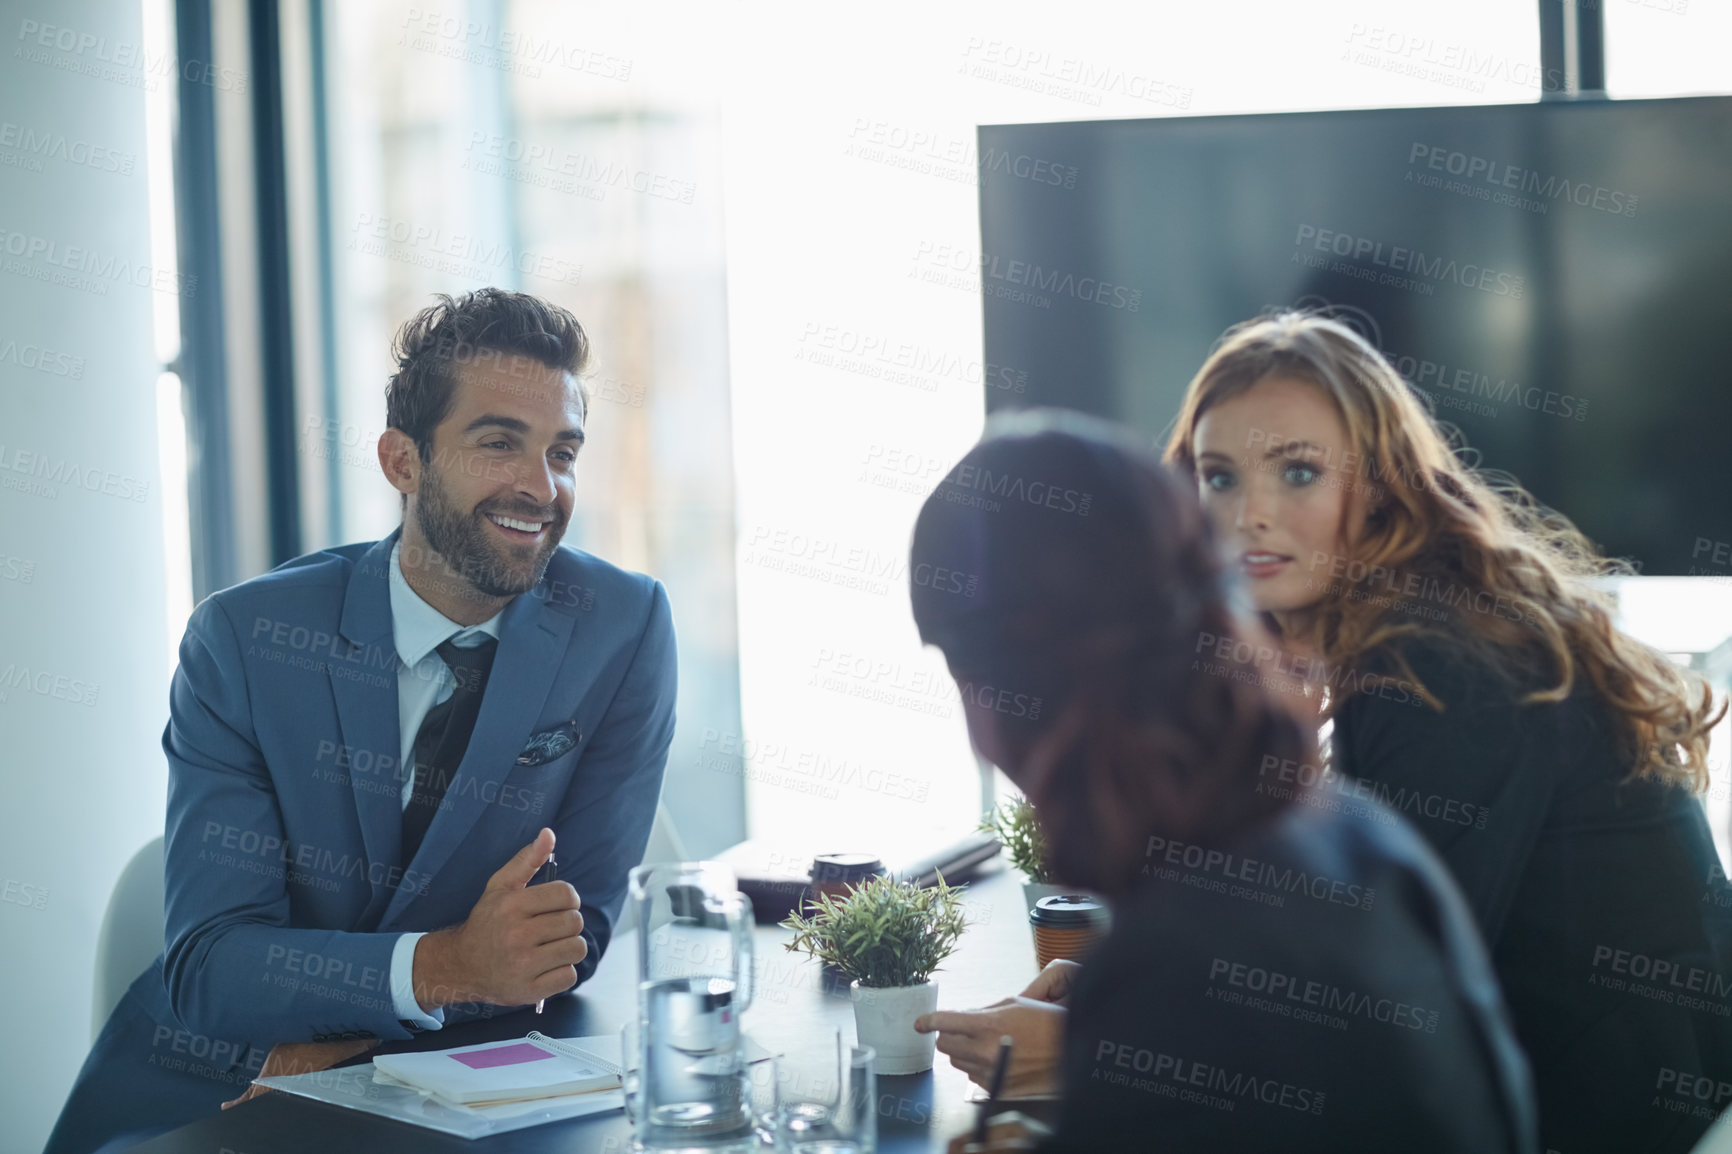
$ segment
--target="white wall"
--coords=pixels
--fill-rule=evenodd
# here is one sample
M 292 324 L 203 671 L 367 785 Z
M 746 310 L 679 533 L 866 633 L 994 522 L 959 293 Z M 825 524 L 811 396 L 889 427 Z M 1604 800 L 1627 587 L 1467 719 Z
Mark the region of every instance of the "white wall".
M 0 1062 L 0 1151 L 40 1150 L 89 1045 L 95 939 L 110 891 L 128 857 L 163 828 L 166 770 L 158 741 L 166 713 L 166 624 L 152 322 L 154 298 L 146 176 L 145 87 L 170 78 L 142 61 L 139 0 L 40 0 L 0 5 L 0 207 L 0 629 L 0 977 L 8 1050 L 30 1058 Z M 62 29 L 39 45 L 37 24 Z M 174 292 L 172 269 L 161 282 Z

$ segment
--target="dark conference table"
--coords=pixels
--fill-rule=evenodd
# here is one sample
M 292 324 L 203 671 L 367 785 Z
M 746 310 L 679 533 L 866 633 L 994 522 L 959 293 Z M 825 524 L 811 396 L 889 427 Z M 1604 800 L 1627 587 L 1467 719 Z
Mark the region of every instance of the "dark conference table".
M 272 1092 L 134 1147 L 141 1154 L 289 1154 L 392 1151 L 539 1154 L 576 1154 L 591 1151 L 619 1154 L 630 1149 L 631 1127 L 620 1109 L 471 1140 L 279 1092 Z M 1033 946 L 1018 875 L 994 858 L 968 887 L 964 900 L 972 925 L 947 963 L 937 974 L 940 1009 L 973 1008 L 1019 992 L 1036 973 Z M 521 1036 L 536 1028 L 553 1038 L 615 1034 L 633 1012 L 637 959 L 635 933 L 625 933 L 613 940 L 592 979 L 571 993 L 549 1000 L 541 1017 L 527 1010 L 390 1043 L 371 1053 L 438 1049 Z M 774 1051 L 784 1038 L 842 1027 L 845 1040 L 854 1038 L 852 1010 L 846 991 L 825 993 L 818 962 L 783 948 L 791 933 L 773 924 L 755 927 L 754 1003 L 741 1019 L 745 1032 Z M 879 1149 L 887 1154 L 944 1151 L 950 1139 L 973 1124 L 977 1108 L 968 1102 L 969 1081 L 938 1053 L 932 1071 L 914 1075 L 878 1077 Z

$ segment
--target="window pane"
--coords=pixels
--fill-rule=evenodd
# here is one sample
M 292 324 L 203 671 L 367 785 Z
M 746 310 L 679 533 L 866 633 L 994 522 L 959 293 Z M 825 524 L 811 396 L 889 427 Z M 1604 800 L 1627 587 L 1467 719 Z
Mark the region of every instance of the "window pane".
M 1720 0 L 1602 0 L 1606 38 L 1606 77 L 1608 94 L 1614 98 L 1667 97 L 1732 93 L 1732 59 L 1725 50 L 1732 41 L 1732 7 Z

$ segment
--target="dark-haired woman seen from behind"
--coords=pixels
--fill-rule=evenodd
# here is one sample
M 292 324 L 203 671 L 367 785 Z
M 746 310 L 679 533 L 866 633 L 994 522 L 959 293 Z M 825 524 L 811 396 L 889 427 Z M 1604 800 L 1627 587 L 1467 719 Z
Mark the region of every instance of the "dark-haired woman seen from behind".
M 1721 714 L 1701 682 L 1613 627 L 1609 601 L 1590 579 L 1615 570 L 1565 519 L 1536 508 L 1520 489 L 1465 467 L 1411 389 L 1375 348 L 1346 326 L 1316 315 L 1289 313 L 1249 322 L 1229 333 L 1192 381 L 1166 455 L 1193 479 L 1251 593 L 1286 648 L 1327 686 L 1334 759 L 1323 779 L 1330 798 L 1379 797 L 1402 812 L 1441 854 L 1474 910 L 1535 1077 L 1543 1146 L 1566 1154 L 1688 1151 L 1732 1094 L 1732 977 L 1725 960 L 1728 890 L 1696 791 L 1705 786 L 1708 733 Z
M 1435 856 L 1397 817 L 1375 802 L 1347 806 L 1314 792 L 1287 771 L 1316 760 L 1309 721 L 1285 705 L 1271 647 L 1234 614 L 1209 525 L 1181 481 L 1109 426 L 1072 415 L 1033 412 L 999 418 L 921 509 L 914 537 L 910 576 L 940 568 L 966 575 L 964 582 L 911 582 L 919 635 L 942 651 L 959 686 L 972 742 L 1033 800 L 1060 880 L 1110 897 L 1115 927 L 1073 979 L 1065 1036 L 1057 1149 L 1475 1152 L 1532 1151 L 1535 1129 L 1530 1083 L 1468 910 Z M 1040 710 L 996 711 L 1005 699 L 1039 699 Z

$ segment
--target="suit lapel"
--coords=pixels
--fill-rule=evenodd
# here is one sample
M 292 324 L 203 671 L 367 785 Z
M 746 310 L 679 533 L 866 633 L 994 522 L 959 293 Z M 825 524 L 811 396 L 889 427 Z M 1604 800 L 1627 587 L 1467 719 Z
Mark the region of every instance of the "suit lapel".
M 383 863 L 384 869 L 368 869 L 373 893 L 362 925 L 371 928 L 392 894 L 387 879 L 400 854 L 402 770 L 398 688 L 398 664 L 389 599 L 389 567 L 397 531 L 372 546 L 356 564 L 347 586 L 339 629 L 349 646 L 350 662 L 331 662 L 329 674 L 343 740 L 351 765 L 349 777 L 369 863 Z M 390 772 L 376 768 L 383 764 L 396 767 Z M 363 764 L 374 767 L 370 772 L 357 768 Z
M 413 862 L 405 864 L 423 878 L 436 876 L 485 810 L 499 799 L 501 786 L 515 763 L 515 758 L 531 736 L 567 650 L 573 617 L 549 609 L 546 599 L 527 592 L 513 599 L 501 618 L 498 651 L 485 688 L 480 714 L 460 766 Z M 385 922 L 397 916 L 413 897 L 417 887 L 400 886 L 385 913 Z M 487 873 L 502 864 L 490 863 Z

